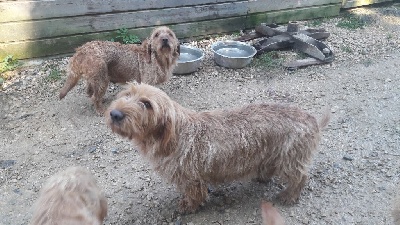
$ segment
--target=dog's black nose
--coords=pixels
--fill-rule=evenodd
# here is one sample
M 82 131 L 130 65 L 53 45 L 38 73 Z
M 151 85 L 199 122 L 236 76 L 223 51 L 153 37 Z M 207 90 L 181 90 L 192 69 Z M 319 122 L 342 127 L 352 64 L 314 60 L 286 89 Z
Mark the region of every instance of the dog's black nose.
M 119 122 L 124 119 L 125 116 L 121 111 L 114 109 L 110 112 L 110 116 L 112 120 L 112 121 Z
M 168 38 L 164 38 L 162 39 L 163 43 L 163 44 L 167 44 L 168 42 Z

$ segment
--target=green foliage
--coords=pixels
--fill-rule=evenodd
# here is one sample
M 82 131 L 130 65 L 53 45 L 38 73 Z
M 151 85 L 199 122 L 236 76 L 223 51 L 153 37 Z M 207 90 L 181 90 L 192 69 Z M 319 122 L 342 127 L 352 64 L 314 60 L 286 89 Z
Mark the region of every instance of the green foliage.
M 374 61 L 372 59 L 368 58 L 362 61 L 362 62 L 366 68 L 367 67 L 368 67 L 372 65 L 373 63 L 374 65 Z
M 276 68 L 281 66 L 283 61 L 283 59 L 279 57 L 279 56 L 278 52 L 274 51 L 270 51 L 272 52 L 268 52 L 261 54 L 257 59 L 256 57 L 253 61 L 253 65 L 257 67 L 268 68 Z
M 359 16 L 349 13 L 343 16 L 336 25 L 338 27 L 353 30 L 360 28 L 361 29 L 365 27 L 366 25 L 366 24 Z
M 237 37 L 241 36 L 241 32 L 239 31 L 235 31 L 237 32 L 233 32 L 232 31 L 231 36 L 236 37 Z
M 46 78 L 46 80 L 51 81 L 56 81 L 61 79 L 61 71 L 55 68 L 51 69 L 50 73 Z
M 19 66 L 20 64 L 18 60 L 13 58 L 13 55 L 7 55 L 0 63 L 0 73 L 4 73 L 4 72 L 13 70 Z M 1 77 L 5 78 L 2 76 L 1 76 Z
M 317 27 L 323 25 L 321 24 L 327 21 L 327 18 L 318 18 L 316 19 L 315 19 L 307 21 L 306 25 L 309 27 Z
M 352 53 L 353 51 L 350 47 L 342 45 L 341 47 L 340 47 L 342 51 L 348 53 Z
M 297 51 L 297 57 L 295 58 L 300 59 L 305 59 L 311 57 L 309 55 L 303 52 L 299 51 Z
M 127 28 L 121 28 L 117 31 L 117 35 L 116 37 L 111 39 L 111 41 L 116 41 L 125 44 L 137 44 L 141 42 L 138 36 L 131 34 L 130 35 Z

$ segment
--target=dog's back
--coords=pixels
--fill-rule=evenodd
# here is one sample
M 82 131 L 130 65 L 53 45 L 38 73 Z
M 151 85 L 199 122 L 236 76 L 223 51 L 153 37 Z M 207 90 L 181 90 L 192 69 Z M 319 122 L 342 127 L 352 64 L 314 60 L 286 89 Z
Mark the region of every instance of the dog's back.
M 98 187 L 95 179 L 88 170 L 81 167 L 71 167 L 49 178 L 48 180 L 41 190 L 40 195 L 34 206 L 34 213 L 30 225 L 101 225 L 107 213 L 107 205 L 106 198 Z
M 63 99 L 72 88 L 74 88 L 83 75 L 87 79 L 94 79 L 100 81 L 99 79 L 103 79 L 108 80 L 114 83 L 124 83 L 131 80 L 136 79 L 139 77 L 135 63 L 137 63 L 138 54 L 140 54 L 140 45 L 124 45 L 117 42 L 103 41 L 91 41 L 76 49 L 76 53 L 70 58 L 67 70 L 67 79 L 63 87 L 60 91 L 59 98 Z

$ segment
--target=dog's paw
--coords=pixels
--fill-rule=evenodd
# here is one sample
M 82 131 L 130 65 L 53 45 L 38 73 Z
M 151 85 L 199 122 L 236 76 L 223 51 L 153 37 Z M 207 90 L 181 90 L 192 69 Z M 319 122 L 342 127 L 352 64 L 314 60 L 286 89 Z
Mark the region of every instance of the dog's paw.
M 279 193 L 277 198 L 278 198 L 280 202 L 286 205 L 292 205 L 298 203 L 299 199 L 299 196 L 289 194 L 285 191 L 284 191 L 280 193 Z
M 187 201 L 186 199 L 182 199 L 179 204 L 179 212 L 183 215 L 188 214 L 195 213 L 198 208 L 198 206 L 196 206 L 191 202 Z

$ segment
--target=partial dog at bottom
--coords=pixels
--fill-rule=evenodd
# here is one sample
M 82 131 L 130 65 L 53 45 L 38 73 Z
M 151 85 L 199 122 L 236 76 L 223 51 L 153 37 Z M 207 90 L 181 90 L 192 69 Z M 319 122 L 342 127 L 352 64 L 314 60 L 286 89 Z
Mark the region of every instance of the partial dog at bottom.
M 30 225 L 102 225 L 104 220 L 107 215 L 107 200 L 90 171 L 82 167 L 70 167 L 50 177 L 40 191 L 39 196 L 34 206 L 34 213 Z

